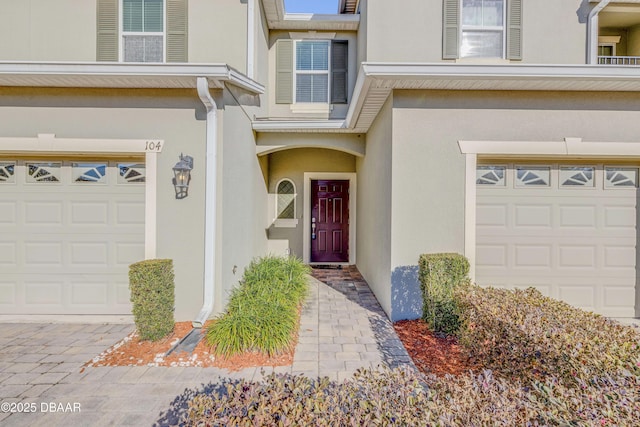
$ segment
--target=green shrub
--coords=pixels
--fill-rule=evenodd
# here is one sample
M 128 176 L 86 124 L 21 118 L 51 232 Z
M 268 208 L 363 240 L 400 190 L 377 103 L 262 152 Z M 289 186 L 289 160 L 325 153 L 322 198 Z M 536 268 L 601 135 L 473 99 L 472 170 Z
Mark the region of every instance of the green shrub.
M 142 340 L 156 341 L 168 335 L 173 331 L 174 323 L 175 286 L 172 259 L 155 259 L 147 260 L 132 264 L 129 268 L 129 276 L 130 298 L 133 305 L 133 314 L 138 333 Z
M 277 354 L 287 350 L 293 345 L 298 321 L 298 310 L 307 295 L 309 268 L 298 259 L 293 257 L 284 258 L 282 257 L 268 256 L 252 261 L 248 266 L 238 287 L 231 292 L 225 312 L 208 328 L 206 338 L 208 343 L 218 355 L 229 356 L 249 351 L 257 351 L 271 355 Z
M 532 287 L 526 290 L 510 290 L 478 287 L 472 286 L 458 292 L 456 298 L 461 309 L 461 317 L 464 325 L 459 332 L 460 341 L 473 356 L 483 361 L 486 366 L 509 377 L 527 381 L 557 378 L 570 386 L 578 383 L 610 375 L 614 377 L 640 376 L 640 336 L 634 329 L 589 312 L 575 308 L 567 304 L 544 296 Z
M 453 296 L 454 290 L 458 287 L 468 283 L 469 262 L 463 255 L 453 253 L 421 254 L 419 261 L 419 276 L 423 299 L 423 318 L 434 332 L 453 334 L 457 332 L 459 325 L 458 310 Z
M 270 375 L 262 382 L 228 382 L 222 390 L 199 394 L 189 401 L 184 424 L 190 426 L 255 426 L 259 425 L 344 426 L 348 425 L 449 426 L 523 426 L 527 425 L 624 426 L 636 425 L 640 408 L 640 381 L 637 377 L 616 381 L 603 381 L 578 388 L 566 388 L 551 381 L 527 386 L 494 377 L 491 371 L 457 377 L 424 376 L 413 371 L 397 369 L 380 371 L 370 370 L 359 371 L 350 379 L 340 383 L 323 378 L 315 380 L 300 376 Z

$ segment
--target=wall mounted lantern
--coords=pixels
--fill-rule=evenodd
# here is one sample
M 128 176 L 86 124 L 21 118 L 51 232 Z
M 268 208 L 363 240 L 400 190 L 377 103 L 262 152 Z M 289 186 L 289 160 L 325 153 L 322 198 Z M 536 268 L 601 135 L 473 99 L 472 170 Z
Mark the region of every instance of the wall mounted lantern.
M 176 194 L 176 199 L 182 199 L 188 197 L 188 189 L 191 178 L 191 171 L 193 168 L 193 157 L 186 155 L 180 154 L 180 159 L 173 168 L 174 175 L 173 182 Z

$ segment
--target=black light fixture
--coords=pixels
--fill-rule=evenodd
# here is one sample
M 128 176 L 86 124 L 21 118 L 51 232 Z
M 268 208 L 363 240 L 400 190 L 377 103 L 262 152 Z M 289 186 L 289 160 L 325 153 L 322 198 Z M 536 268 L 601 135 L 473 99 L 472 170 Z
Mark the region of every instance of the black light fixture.
M 188 189 L 191 178 L 191 171 L 193 168 L 193 157 L 186 155 L 180 154 L 180 159 L 173 168 L 174 175 L 173 182 L 176 194 L 176 199 L 182 199 L 188 197 Z

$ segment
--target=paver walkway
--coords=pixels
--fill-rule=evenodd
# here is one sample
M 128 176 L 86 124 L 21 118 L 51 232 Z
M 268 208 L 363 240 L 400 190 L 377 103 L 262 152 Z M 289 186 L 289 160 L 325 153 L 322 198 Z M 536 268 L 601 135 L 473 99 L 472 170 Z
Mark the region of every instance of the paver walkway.
M 133 325 L 95 324 L 46 324 L 2 323 L 0 330 L 0 426 L 85 426 L 130 425 L 141 426 L 174 424 L 190 397 L 203 387 L 212 388 L 222 382 L 242 379 L 257 380 L 275 369 L 250 368 L 237 372 L 214 368 L 180 367 L 94 367 L 82 369 L 82 365 L 133 331 Z M 292 366 L 275 368 L 276 372 L 329 377 L 336 380 L 348 377 L 357 369 L 388 365 L 411 364 L 410 359 L 368 286 L 354 267 L 341 270 L 314 270 L 314 276 L 328 283 L 312 280 L 310 297 L 303 310 L 299 339 Z

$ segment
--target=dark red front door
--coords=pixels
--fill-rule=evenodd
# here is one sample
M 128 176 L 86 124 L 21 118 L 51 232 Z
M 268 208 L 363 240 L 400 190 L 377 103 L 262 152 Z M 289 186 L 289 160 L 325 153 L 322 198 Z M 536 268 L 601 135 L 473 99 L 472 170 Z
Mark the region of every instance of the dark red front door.
M 312 206 L 311 231 L 311 262 L 349 262 L 348 252 L 349 236 L 349 180 L 311 180 L 311 200 Z

